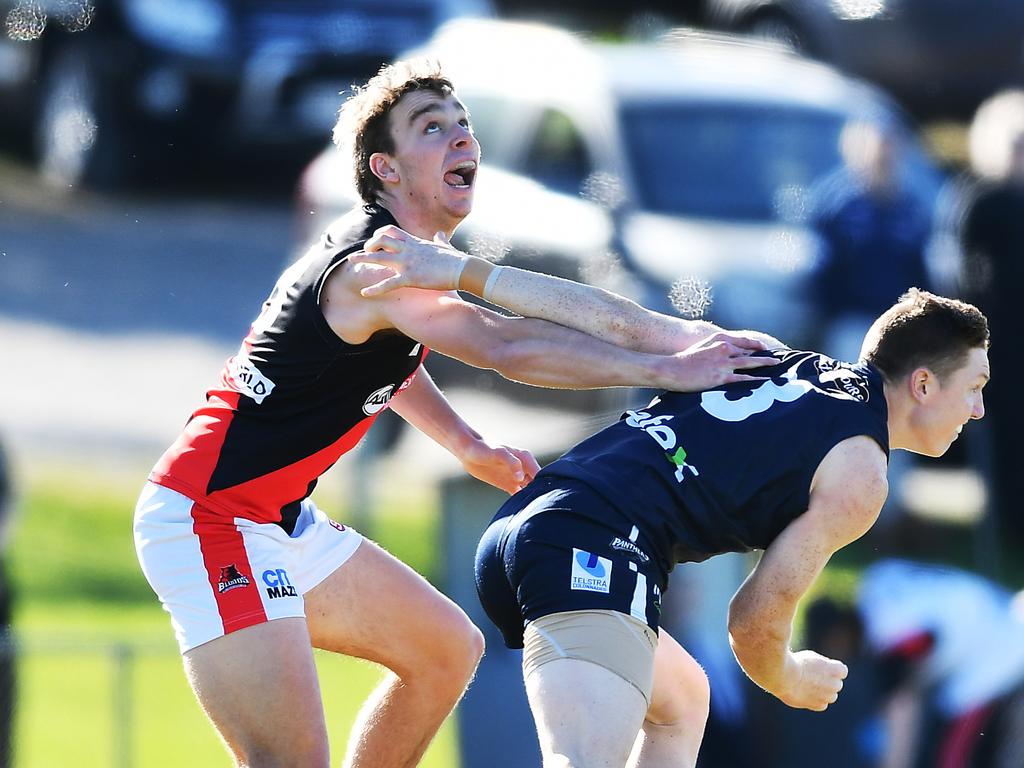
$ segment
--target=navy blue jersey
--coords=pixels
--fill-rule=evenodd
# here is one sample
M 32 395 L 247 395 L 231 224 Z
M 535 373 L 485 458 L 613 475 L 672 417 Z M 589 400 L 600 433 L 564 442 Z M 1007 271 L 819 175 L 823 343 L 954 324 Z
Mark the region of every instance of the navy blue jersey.
M 643 410 L 627 411 L 618 422 L 585 440 L 542 470 L 541 475 L 577 478 L 594 488 L 655 543 L 664 566 L 670 569 L 675 562 L 700 561 L 719 553 L 765 549 L 792 520 L 807 510 L 812 476 L 826 454 L 838 443 L 857 434 L 871 437 L 888 453 L 887 407 L 880 374 L 869 365 L 841 363 L 818 353 L 788 350 L 775 353 L 780 363 L 754 372 L 768 380 L 730 384 L 701 393 L 662 393 Z

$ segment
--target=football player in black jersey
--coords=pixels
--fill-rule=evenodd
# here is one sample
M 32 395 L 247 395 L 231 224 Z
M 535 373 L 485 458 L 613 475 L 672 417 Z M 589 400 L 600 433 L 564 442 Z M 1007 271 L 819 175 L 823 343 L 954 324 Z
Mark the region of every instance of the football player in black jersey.
M 694 766 L 706 722 L 710 694 L 706 676 L 689 654 L 658 626 L 661 594 L 676 562 L 699 561 L 726 551 L 763 550 L 762 558 L 730 603 L 728 635 L 738 662 L 752 680 L 790 706 L 821 711 L 837 699 L 848 670 L 841 661 L 789 648 L 796 607 L 834 552 L 863 535 L 875 521 L 887 494 L 886 467 L 890 448 L 941 457 L 968 421 L 984 416 L 982 391 L 989 378 L 987 319 L 975 306 L 913 289 L 875 321 L 865 338 L 859 363 L 843 363 L 812 352 L 778 350 L 776 363 L 756 372 L 766 379 L 727 384 L 699 393 L 662 393 L 646 409 L 624 413 L 621 421 L 586 440 L 547 467 L 502 507 L 481 539 L 476 562 L 477 587 L 485 609 L 512 648 L 524 647 L 524 676 L 546 766 Z M 459 269 L 450 262 L 471 260 L 438 238 L 433 243 L 390 228 L 378 232 L 358 261 L 375 260 L 393 272 L 365 291 L 383 294 L 398 284 L 446 289 Z M 485 298 L 509 309 L 602 333 L 598 323 L 574 311 L 575 284 L 502 266 L 489 273 Z M 678 320 L 652 314 L 650 325 L 634 329 L 638 336 L 669 334 Z
M 519 381 L 550 387 L 644 386 L 690 390 L 753 379 L 743 371 L 770 363 L 763 340 L 750 334 L 724 333 L 704 323 L 677 323 L 665 337 L 642 330 L 650 315 L 636 305 L 581 286 L 573 301 L 580 314 L 606 321 L 597 335 L 538 318 L 505 316 L 463 301 L 456 293 L 404 288 L 376 294 L 362 291 L 393 274 L 386 266 L 349 260 L 382 225 L 396 227 L 421 238 L 448 237 L 471 209 L 480 150 L 464 107 L 438 68 L 400 63 L 386 68 L 344 104 L 335 137 L 354 138 L 355 171 L 363 203 L 328 229 L 321 241 L 284 273 L 218 386 L 153 472 L 136 516 L 136 541 L 144 569 L 176 624 L 189 679 L 204 709 L 241 766 L 329 765 L 328 739 L 311 646 L 378 662 L 390 671 L 357 718 L 344 766 L 414 766 L 466 687 L 482 651 L 482 636 L 459 608 L 398 560 L 368 541 L 320 566 L 315 583 L 287 584 L 283 566 L 266 566 L 262 576 L 245 573 L 243 557 L 302 556 L 290 541 L 297 525 L 310 519 L 309 496 L 318 476 L 360 437 L 379 410 L 387 405 L 454 454 L 471 475 L 512 493 L 526 484 L 539 468 L 529 452 L 490 444 L 455 413 L 419 363 L 428 348 Z M 226 559 L 203 545 L 212 536 L 247 548 L 257 525 L 271 526 L 260 552 L 246 551 Z M 484 292 L 490 264 L 458 262 L 452 286 Z M 174 553 L 184 541 L 190 557 L 212 573 L 207 585 L 201 568 L 183 569 Z M 193 527 L 189 507 L 204 523 Z

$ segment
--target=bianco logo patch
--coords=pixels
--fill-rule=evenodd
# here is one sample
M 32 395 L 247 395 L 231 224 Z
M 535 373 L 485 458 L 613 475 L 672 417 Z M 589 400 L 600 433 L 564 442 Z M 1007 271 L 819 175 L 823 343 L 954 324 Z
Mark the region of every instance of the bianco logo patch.
M 612 564 L 611 560 L 586 551 L 573 548 L 570 589 L 606 593 L 610 593 L 610 588 Z
M 376 414 L 386 407 L 391 397 L 394 385 L 388 385 L 377 390 L 370 394 L 364 404 L 362 409 L 365 414 L 370 415 Z
M 261 404 L 266 397 L 270 395 L 276 385 L 268 378 L 251 362 L 247 356 L 240 352 L 228 362 L 228 375 L 231 383 L 239 392 L 252 398 L 257 404 Z

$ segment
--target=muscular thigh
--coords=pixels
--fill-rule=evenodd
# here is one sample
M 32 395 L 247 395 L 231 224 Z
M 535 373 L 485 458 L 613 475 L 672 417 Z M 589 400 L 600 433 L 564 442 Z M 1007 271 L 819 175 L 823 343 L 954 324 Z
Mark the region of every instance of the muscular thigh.
M 307 621 L 312 642 L 316 647 L 381 663 L 401 676 L 409 670 L 402 665 L 415 664 L 415 651 L 453 622 L 467 622 L 465 615 L 457 605 L 430 585 L 422 576 L 372 542 L 365 539 L 351 559 L 305 595 Z
M 643 696 L 636 687 L 619 675 L 600 665 L 575 658 L 562 658 L 546 663 L 530 672 L 526 679 L 526 690 L 537 728 L 545 768 L 565 765 L 590 768 L 621 768 L 626 762 L 641 726 L 647 706 Z
M 306 626 L 302 618 L 281 618 L 236 631 L 194 648 L 183 655 L 186 673 L 200 703 L 220 733 L 237 754 L 284 749 L 301 754 L 309 754 L 310 743 L 317 745 L 316 749 L 326 749 L 326 731 L 318 682 Z M 287 728 L 288 723 L 302 723 L 302 729 Z

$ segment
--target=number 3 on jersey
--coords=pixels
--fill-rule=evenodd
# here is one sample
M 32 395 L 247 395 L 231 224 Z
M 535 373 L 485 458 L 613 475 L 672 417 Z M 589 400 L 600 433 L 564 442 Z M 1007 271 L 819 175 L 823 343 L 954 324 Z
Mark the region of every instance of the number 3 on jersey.
M 727 392 L 717 391 L 703 392 L 701 399 L 701 407 L 709 414 L 722 421 L 733 422 L 742 421 L 753 415 L 765 412 L 776 402 L 792 402 L 815 388 L 809 382 L 798 379 L 791 379 L 782 384 L 777 384 L 772 380 L 767 380 L 743 396 L 738 399 L 727 399 Z

